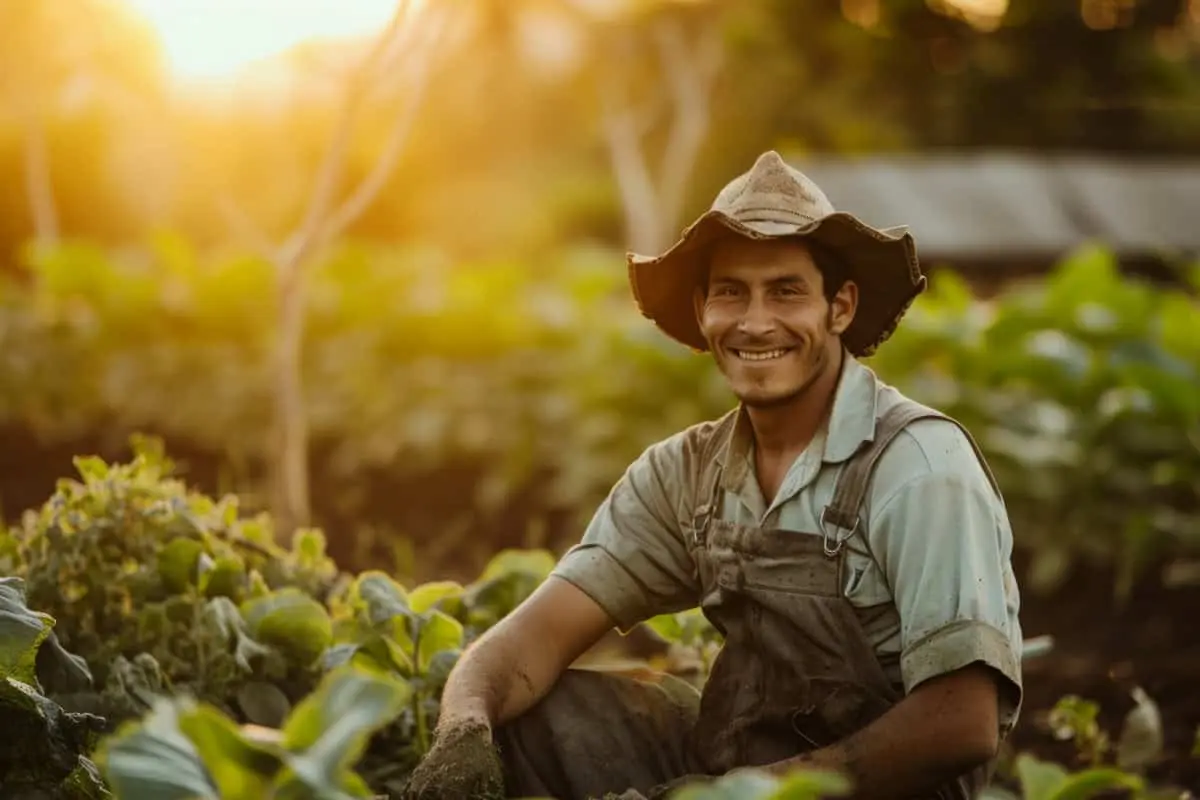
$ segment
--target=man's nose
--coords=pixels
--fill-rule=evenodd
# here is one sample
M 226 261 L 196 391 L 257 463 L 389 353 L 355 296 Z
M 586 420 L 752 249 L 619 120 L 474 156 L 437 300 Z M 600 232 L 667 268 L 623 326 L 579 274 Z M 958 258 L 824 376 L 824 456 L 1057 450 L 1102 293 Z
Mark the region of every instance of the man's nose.
M 745 308 L 744 312 L 739 319 L 738 328 L 739 332 L 745 335 L 759 337 L 767 335 L 774 331 L 775 323 L 774 316 L 762 298 L 756 297 L 751 297 Z

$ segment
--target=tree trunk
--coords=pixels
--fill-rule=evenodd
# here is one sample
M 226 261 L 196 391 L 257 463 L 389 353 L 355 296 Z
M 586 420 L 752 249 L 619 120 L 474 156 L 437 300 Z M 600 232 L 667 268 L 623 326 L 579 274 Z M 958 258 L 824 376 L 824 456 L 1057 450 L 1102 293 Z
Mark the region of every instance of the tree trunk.
M 290 541 L 296 529 L 310 524 L 310 499 L 308 465 L 308 449 L 309 433 L 304 401 L 302 364 L 305 304 L 303 253 L 291 252 L 278 263 L 279 327 L 275 351 L 274 399 L 275 405 L 275 456 L 272 472 L 272 511 L 276 540 L 284 545 Z
M 448 12 L 444 12 L 431 32 L 427 32 L 426 50 L 405 51 L 413 82 L 404 101 L 400 103 L 384 151 L 358 185 L 340 205 L 334 207 L 358 106 L 389 50 L 411 36 L 411 29 L 403 26 L 412 5 L 407 0 L 399 5 L 395 16 L 362 65 L 361 71 L 349 88 L 343 108 L 322 159 L 304 218 L 282 247 L 265 253 L 276 267 L 278 296 L 278 336 L 274 353 L 273 399 L 274 425 L 270 467 L 270 504 L 276 542 L 287 545 L 298 529 L 312 524 L 308 463 L 309 431 L 304 392 L 302 367 L 308 262 L 370 206 L 390 175 L 406 141 L 426 88 L 438 40 L 446 25 Z
M 25 115 L 23 130 L 23 168 L 26 191 L 36 242 L 40 244 L 52 244 L 58 241 L 60 236 L 58 215 L 54 191 L 44 124 L 35 111 Z

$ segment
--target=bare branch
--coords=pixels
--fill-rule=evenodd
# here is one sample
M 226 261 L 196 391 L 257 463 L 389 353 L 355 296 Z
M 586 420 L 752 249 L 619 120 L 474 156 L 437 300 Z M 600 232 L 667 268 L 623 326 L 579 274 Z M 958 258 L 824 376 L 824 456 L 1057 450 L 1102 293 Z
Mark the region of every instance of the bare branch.
M 626 222 L 627 246 L 636 251 L 645 252 L 658 247 L 659 211 L 654 183 L 642 149 L 643 126 L 636 111 L 630 108 L 617 88 L 615 79 L 606 72 L 601 84 L 602 123 L 617 185 L 622 196 Z
M 356 72 L 346 93 L 336 127 L 324 153 L 306 211 L 300 224 L 281 248 L 281 264 L 294 265 L 308 252 L 321 235 L 324 221 L 341 180 L 345 159 L 359 106 L 363 99 L 377 60 L 386 52 L 393 37 L 402 29 L 411 7 L 411 0 L 401 0 L 384 33 L 378 37 Z
M 389 137 L 382 153 L 359 185 L 331 216 L 321 235 L 322 241 L 334 238 L 343 231 L 369 207 L 388 180 L 402 151 L 424 98 L 437 49 L 445 32 L 447 15 L 443 14 L 435 31 L 427 43 L 428 52 L 423 53 L 415 61 L 413 80 L 392 125 Z
M 59 217 L 50 165 L 49 154 L 43 121 L 36 112 L 28 112 L 24 115 L 22 137 L 23 171 L 27 198 L 38 244 L 54 244 L 60 239 Z
M 660 56 L 673 97 L 675 112 L 664 151 L 660 179 L 660 199 L 665 219 L 672 225 L 682 213 L 688 181 L 708 132 L 710 121 L 710 95 L 723 55 L 723 50 L 718 26 L 709 27 L 701 35 L 699 45 L 693 53 L 688 52 L 680 25 L 676 22 L 665 21 L 655 29 Z

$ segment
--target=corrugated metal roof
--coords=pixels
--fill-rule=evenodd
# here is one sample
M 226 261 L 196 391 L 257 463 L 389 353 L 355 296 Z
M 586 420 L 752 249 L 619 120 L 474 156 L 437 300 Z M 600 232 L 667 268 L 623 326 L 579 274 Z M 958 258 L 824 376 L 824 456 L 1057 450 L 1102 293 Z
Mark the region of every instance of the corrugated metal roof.
M 859 158 L 793 157 L 788 160 L 818 182 L 835 206 L 877 226 L 909 225 L 923 258 L 1052 258 L 1086 241 L 1101 241 L 1124 255 L 1144 254 L 1162 250 L 1200 253 L 1200 161 L 1125 161 L 1113 158 L 993 154 L 874 156 Z

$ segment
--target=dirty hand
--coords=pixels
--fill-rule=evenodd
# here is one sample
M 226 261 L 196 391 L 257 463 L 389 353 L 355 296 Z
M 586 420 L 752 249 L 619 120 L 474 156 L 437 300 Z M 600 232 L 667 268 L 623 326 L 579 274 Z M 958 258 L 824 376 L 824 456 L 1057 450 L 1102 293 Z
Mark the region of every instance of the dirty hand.
M 451 728 L 439 734 L 433 746 L 413 772 L 404 791 L 404 800 L 457 800 L 461 799 L 502 800 L 505 796 L 502 764 L 488 728 L 477 724 Z

